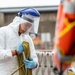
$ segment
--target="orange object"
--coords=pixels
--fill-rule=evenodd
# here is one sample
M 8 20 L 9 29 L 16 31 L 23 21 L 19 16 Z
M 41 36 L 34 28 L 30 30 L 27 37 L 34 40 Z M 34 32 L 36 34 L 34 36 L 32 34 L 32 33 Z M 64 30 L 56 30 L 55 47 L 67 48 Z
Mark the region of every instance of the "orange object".
M 57 16 L 56 27 L 55 31 L 55 35 L 58 35 L 58 30 L 60 25 L 60 21 L 62 16 L 61 14 L 64 12 L 62 12 L 63 8 L 63 4 L 61 3 L 58 8 Z
M 34 39 L 33 40 L 34 45 L 39 45 L 37 44 L 43 45 L 45 43 L 41 40 L 40 36 L 38 36 Z
M 74 64 L 74 63 L 73 61 L 70 66 L 71 68 Z
M 60 69 L 60 65 L 62 62 L 62 71 L 63 71 L 70 66 L 71 62 L 75 60 L 75 58 L 72 57 L 75 55 L 75 13 L 74 9 L 75 11 L 75 6 L 74 2 L 73 2 L 70 0 L 63 0 L 63 3 L 60 4 L 59 7 L 57 15 L 57 20 L 55 32 L 55 43 L 54 48 L 55 52 L 53 56 L 55 63 L 58 69 Z M 71 57 L 70 59 L 66 59 L 65 61 L 66 56 Z M 58 54 L 59 52 L 59 56 Z M 62 59 L 63 57 L 63 61 Z M 72 9 L 69 9 L 70 8 Z
M 53 56 L 57 69 L 60 71 L 61 66 L 62 68 L 62 72 L 63 71 L 70 66 L 66 63 L 65 62 L 61 62 L 58 58 L 57 54 L 55 53 Z M 62 66 L 61 65 L 62 63 Z

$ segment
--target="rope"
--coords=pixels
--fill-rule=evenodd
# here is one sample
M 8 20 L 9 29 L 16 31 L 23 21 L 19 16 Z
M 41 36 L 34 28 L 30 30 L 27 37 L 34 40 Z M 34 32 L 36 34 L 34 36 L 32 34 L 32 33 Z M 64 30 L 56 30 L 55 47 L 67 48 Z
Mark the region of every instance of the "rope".
M 10 75 L 14 75 L 17 71 L 19 71 L 19 75 L 32 75 L 32 69 L 30 69 L 26 68 L 23 62 L 24 58 L 28 60 L 29 60 L 30 56 L 30 52 L 29 43 L 25 41 L 23 41 L 22 46 L 23 44 L 24 51 L 25 52 L 19 55 L 17 55 L 18 61 L 18 69 L 17 69 Z

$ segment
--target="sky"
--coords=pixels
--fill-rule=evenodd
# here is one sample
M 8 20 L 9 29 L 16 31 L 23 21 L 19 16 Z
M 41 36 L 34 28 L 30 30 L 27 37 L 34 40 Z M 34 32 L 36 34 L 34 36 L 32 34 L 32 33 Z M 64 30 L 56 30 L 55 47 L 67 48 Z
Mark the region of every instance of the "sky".
M 22 7 L 35 6 L 55 6 L 59 5 L 60 1 L 61 0 L 0 0 L 0 8 L 4 8 L 15 7 Z

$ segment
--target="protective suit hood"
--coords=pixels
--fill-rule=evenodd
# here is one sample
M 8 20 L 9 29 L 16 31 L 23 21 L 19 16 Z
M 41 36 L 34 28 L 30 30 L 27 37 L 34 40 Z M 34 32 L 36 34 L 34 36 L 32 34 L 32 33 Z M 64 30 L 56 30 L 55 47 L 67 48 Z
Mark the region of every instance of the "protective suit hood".
M 14 30 L 18 35 L 19 28 L 19 25 L 22 23 L 29 22 L 30 23 L 29 21 L 25 20 L 20 17 L 16 16 L 13 20 L 13 22 L 9 24 Z M 28 34 L 30 29 L 31 29 L 32 25 L 31 27 L 23 34 Z M 31 24 L 32 24 L 33 23 L 31 23 Z

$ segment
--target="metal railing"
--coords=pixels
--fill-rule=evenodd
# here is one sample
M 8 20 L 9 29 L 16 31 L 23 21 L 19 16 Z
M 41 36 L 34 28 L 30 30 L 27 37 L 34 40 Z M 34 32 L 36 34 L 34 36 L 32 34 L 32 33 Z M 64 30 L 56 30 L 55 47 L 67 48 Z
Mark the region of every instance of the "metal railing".
M 58 75 L 60 74 L 55 74 L 53 71 L 54 61 L 53 63 L 52 52 L 51 54 L 52 50 L 37 50 L 36 52 L 38 57 L 39 65 L 36 69 L 33 70 L 33 75 Z M 63 75 L 68 75 L 67 72 L 68 74 L 67 70 L 66 70 Z

